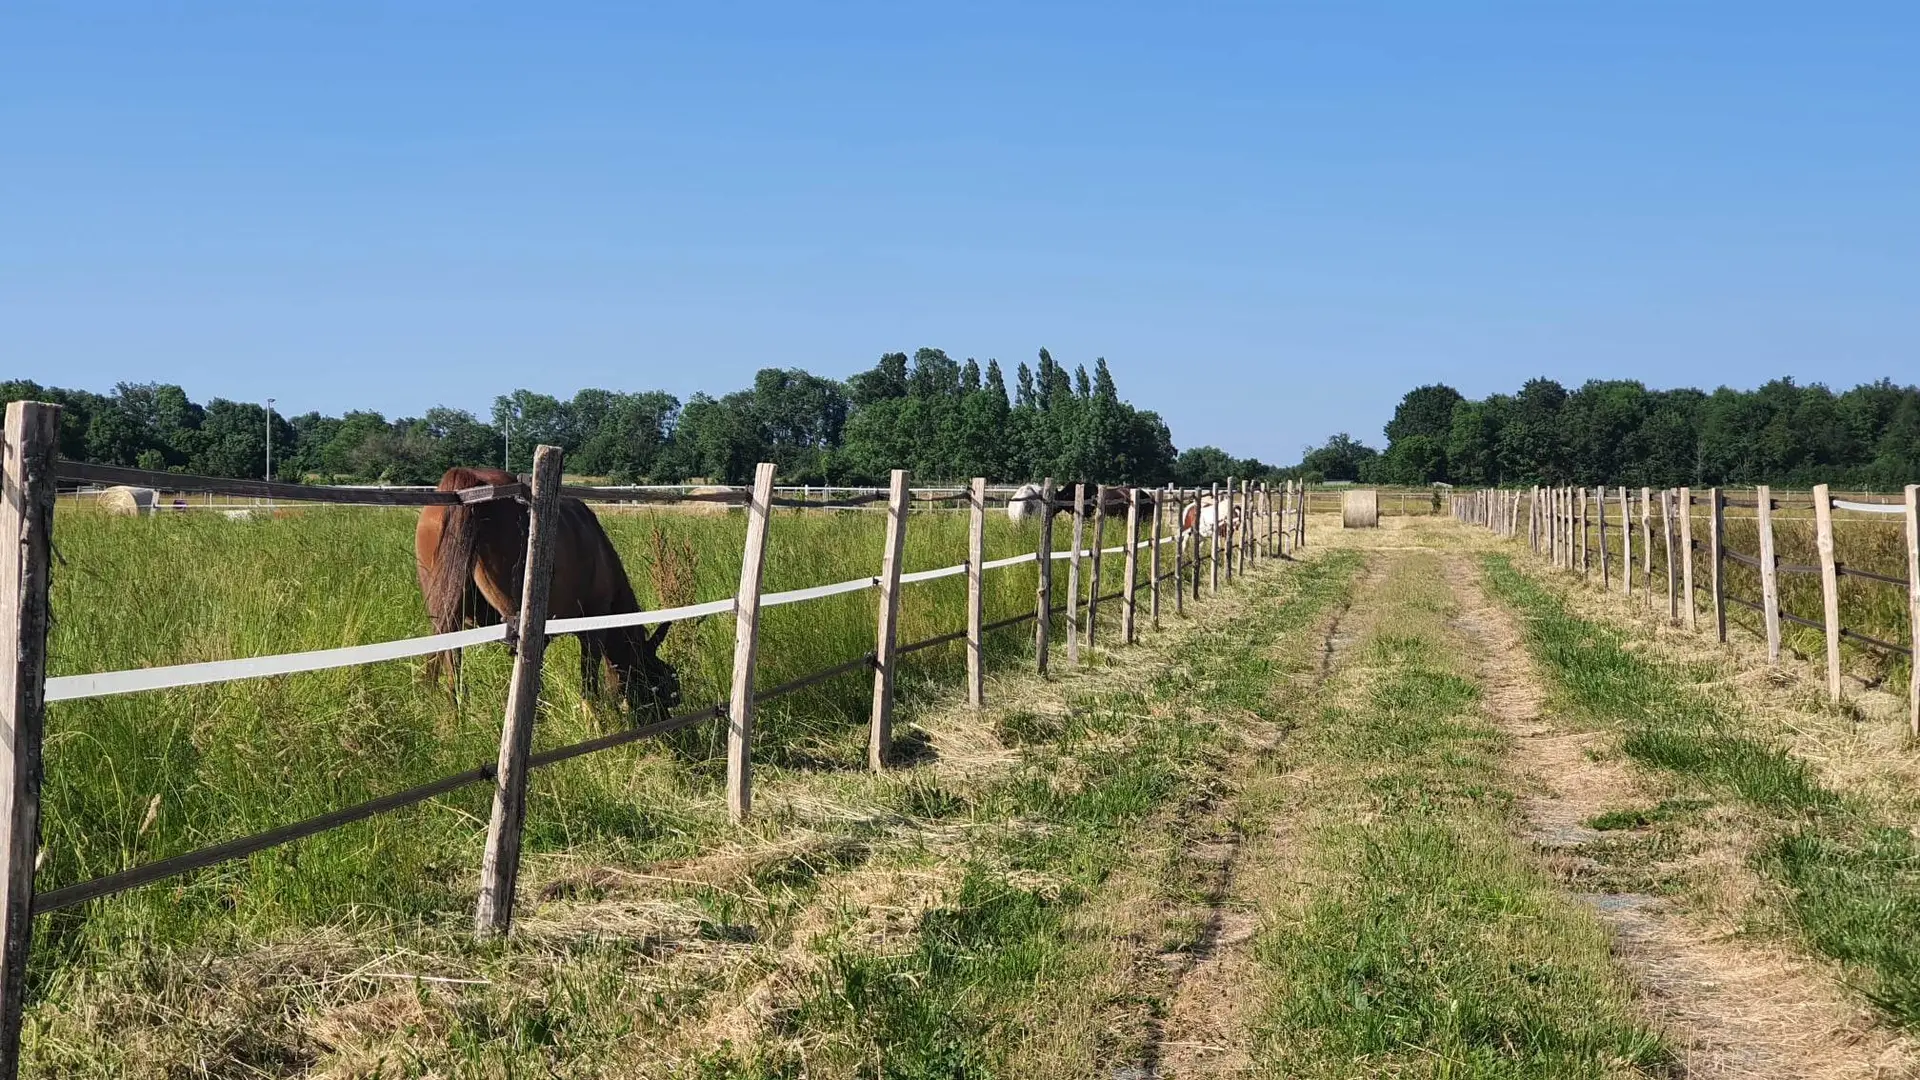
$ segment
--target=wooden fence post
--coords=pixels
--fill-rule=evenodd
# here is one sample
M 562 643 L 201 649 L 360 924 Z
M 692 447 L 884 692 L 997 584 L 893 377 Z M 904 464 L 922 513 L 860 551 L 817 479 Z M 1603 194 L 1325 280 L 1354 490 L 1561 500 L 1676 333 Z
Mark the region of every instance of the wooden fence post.
M 1610 591 L 1610 555 L 1607 532 L 1606 496 L 1607 486 L 1602 484 L 1597 490 L 1596 502 L 1598 517 L 1598 534 L 1603 591 Z
M 1697 615 L 1694 582 L 1694 548 L 1692 514 L 1693 497 L 1689 486 L 1683 486 L 1678 489 L 1677 501 L 1682 575 L 1682 599 L 1687 630 L 1697 633 Z
M 1274 544 L 1275 531 L 1273 493 L 1269 483 L 1263 482 L 1261 486 L 1261 495 L 1263 511 L 1263 555 L 1270 558 L 1278 554 Z
M 1770 486 L 1761 485 L 1756 488 L 1756 503 L 1759 538 L 1759 553 L 1763 600 L 1763 611 L 1770 662 L 1778 663 L 1780 654 L 1781 641 L 1777 571 L 1778 562 L 1775 553 Z
M 1652 606 L 1652 574 L 1651 493 L 1650 487 L 1643 486 L 1641 490 L 1641 523 L 1643 570 L 1643 583 L 1646 592 L 1648 608 Z
M 1172 502 L 1173 556 L 1172 592 L 1175 615 L 1184 615 L 1185 569 L 1184 549 L 1186 541 L 1183 533 L 1185 504 L 1184 490 L 1169 486 L 1166 493 Z
M 1727 640 L 1727 634 L 1724 577 L 1725 552 L 1724 545 L 1724 496 L 1720 488 L 1715 487 L 1710 490 L 1709 540 L 1712 599 L 1718 639 L 1724 645 Z
M 1232 582 L 1236 562 L 1234 550 L 1237 532 L 1234 519 L 1235 503 L 1235 488 L 1234 477 L 1228 476 L 1225 488 L 1226 501 L 1224 517 L 1218 518 L 1219 526 L 1225 533 L 1223 546 L 1225 579 L 1228 584 Z
M 1214 526 L 1209 530 L 1209 544 L 1211 591 L 1215 594 L 1219 593 L 1221 572 L 1220 563 L 1221 553 L 1220 534 L 1222 521 L 1221 514 L 1221 504 L 1219 499 L 1220 487 L 1217 483 L 1212 486 L 1212 506 L 1214 517 Z
M 1820 484 L 1813 487 L 1812 496 L 1815 513 L 1816 541 L 1821 580 L 1829 697 L 1832 704 L 1840 704 L 1842 697 L 1840 634 L 1840 615 L 1837 564 L 1832 515 L 1832 504 L 1829 485 Z
M 1089 591 L 1086 612 L 1085 644 L 1090 648 L 1095 644 L 1097 632 L 1097 614 L 1102 584 L 1104 557 L 1104 531 L 1106 520 L 1106 485 L 1096 485 Z
M 756 659 L 765 547 L 775 470 L 774 463 L 761 463 L 757 466 L 751 499 L 747 509 L 747 525 L 739 587 L 735 600 L 736 632 L 729 709 L 727 773 L 727 794 L 730 819 L 738 824 L 751 810 L 751 751 L 754 670 Z
M 1630 598 L 1632 594 L 1632 567 L 1633 559 L 1631 501 L 1629 490 L 1624 484 L 1619 487 L 1619 501 L 1622 517 L 1621 525 L 1623 594 Z
M 1920 738 L 1920 485 L 1909 484 L 1904 488 L 1909 606 L 1910 681 L 1909 694 L 1909 712 L 1910 732 Z
M 1037 583 L 1035 645 L 1036 672 L 1043 677 L 1048 673 L 1053 553 L 1052 525 L 1054 512 L 1053 480 L 1050 476 L 1044 479 L 1040 493 L 1040 533 L 1036 551 L 1037 561 Z
M 0 590 L 0 850 L 4 850 L 4 876 L 0 884 L 0 1046 L 0 1075 L 11 1080 L 18 1074 L 27 971 L 33 928 L 33 885 L 39 850 L 39 823 L 52 542 L 55 496 L 55 461 L 59 438 L 61 409 L 55 405 L 16 400 L 6 405 L 0 507 Z
M 905 530 L 909 509 L 908 471 L 903 469 L 891 470 L 888 504 L 888 513 L 881 571 L 873 689 L 870 717 L 869 766 L 875 772 L 884 771 L 891 746 L 891 725 L 897 672 L 896 651 Z M 1041 668 L 1045 665 L 1044 633 L 1042 629 Z
M 1165 500 L 1162 492 L 1156 491 L 1153 500 L 1154 509 L 1150 539 L 1151 546 L 1148 571 L 1150 579 L 1149 597 L 1150 603 L 1150 627 L 1156 631 L 1160 629 L 1162 520 L 1165 509 Z
M 1137 488 L 1128 487 L 1128 506 L 1126 530 L 1126 552 L 1124 560 L 1125 585 L 1122 612 L 1122 644 L 1130 645 L 1136 642 L 1137 603 L 1138 587 L 1137 575 L 1138 571 L 1139 509 Z
M 1559 531 L 1559 506 L 1556 487 L 1549 486 L 1544 491 L 1545 507 L 1545 541 L 1546 553 L 1550 566 L 1558 569 L 1560 558 Z
M 985 477 L 977 477 L 972 480 L 969 499 L 970 513 L 967 583 L 967 679 L 969 705 L 977 709 L 984 706 L 983 603 L 983 583 L 985 500 Z
M 1082 552 L 1084 545 L 1084 501 L 1085 486 L 1082 482 L 1074 485 L 1072 546 L 1069 564 L 1067 610 L 1067 647 L 1069 664 L 1077 667 L 1080 657 L 1081 628 L 1079 623 L 1081 566 Z
M 1676 491 L 1670 488 L 1662 491 L 1661 496 L 1663 539 L 1666 561 L 1670 624 L 1679 625 L 1679 614 L 1677 530 L 1678 526 L 1674 509 L 1676 501 Z
M 1202 584 L 1201 535 L 1200 518 L 1202 492 L 1197 488 L 1191 490 L 1191 496 L 1195 506 L 1195 526 L 1191 535 L 1192 596 L 1197 603 L 1201 596 Z
M 1588 488 L 1580 487 L 1577 491 L 1578 507 L 1577 511 L 1578 543 L 1580 570 L 1583 576 L 1591 576 L 1591 556 L 1588 540 L 1588 507 L 1589 503 Z
M 1243 568 L 1249 571 L 1260 555 L 1257 523 L 1258 517 L 1257 486 L 1251 480 L 1242 480 L 1241 498 L 1244 508 L 1243 512 L 1241 549 L 1243 553 Z
M 519 869 L 530 749 L 542 679 L 550 582 L 552 574 L 564 453 L 557 446 L 539 445 L 534 453 L 527 546 L 517 625 L 517 642 L 495 774 L 495 791 L 483 859 L 476 911 L 476 932 L 481 935 L 504 934 L 510 929 Z

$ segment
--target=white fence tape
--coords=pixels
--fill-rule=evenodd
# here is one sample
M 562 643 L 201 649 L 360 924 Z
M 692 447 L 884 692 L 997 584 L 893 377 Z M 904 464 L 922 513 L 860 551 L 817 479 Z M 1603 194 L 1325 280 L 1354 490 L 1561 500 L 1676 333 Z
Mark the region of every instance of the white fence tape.
M 1836 498 L 1832 500 L 1833 506 L 1838 509 L 1861 512 L 1885 514 L 1905 514 L 1905 504 L 1864 503 Z
M 835 595 L 860 591 L 879 585 L 879 578 L 865 578 L 772 594 L 763 594 L 759 604 L 764 607 L 795 603 Z
M 958 565 L 938 569 L 901 574 L 900 580 L 902 584 L 908 584 L 933 580 L 965 573 L 967 565 L 963 563 Z
M 549 620 L 545 629 L 549 635 L 586 632 L 630 626 L 643 626 L 734 612 L 735 598 L 729 598 L 673 608 L 610 615 L 577 617 Z
M 46 701 L 61 701 L 328 669 L 412 657 L 504 640 L 506 626 L 498 625 L 434 636 L 308 652 L 50 678 L 46 680 Z
M 983 571 L 1013 566 L 1037 561 L 1037 553 L 1029 552 L 1021 555 L 983 562 L 982 567 Z
M 505 640 L 506 626 L 498 625 L 438 635 L 325 650 L 47 678 L 45 698 L 49 703 L 331 669 L 433 654 Z M 545 628 L 549 635 L 588 632 L 632 626 L 645 626 L 734 612 L 735 598 L 728 598 L 665 609 L 609 615 L 550 619 Z M 880 579 L 869 577 L 761 596 L 761 607 L 778 606 L 875 588 Z M 966 563 L 901 575 L 902 584 L 934 580 L 967 572 Z M 1038 561 L 1036 552 L 983 562 L 983 571 Z M 1071 557 L 1072 552 L 1053 552 L 1054 559 Z M 1124 552 L 1125 546 L 1106 550 Z

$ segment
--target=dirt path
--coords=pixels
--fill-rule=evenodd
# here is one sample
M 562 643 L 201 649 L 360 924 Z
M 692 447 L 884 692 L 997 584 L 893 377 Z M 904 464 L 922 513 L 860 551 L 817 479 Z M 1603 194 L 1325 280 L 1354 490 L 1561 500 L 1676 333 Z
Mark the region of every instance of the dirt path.
M 1252 1068 L 1245 1017 L 1261 978 L 1250 948 L 1260 926 L 1260 907 L 1237 886 L 1243 866 L 1273 864 L 1290 843 L 1284 823 L 1260 821 L 1245 805 L 1237 785 L 1220 799 L 1210 800 L 1203 815 L 1188 832 L 1188 842 L 1180 857 L 1182 875 L 1198 892 L 1199 940 L 1193 949 L 1162 953 L 1159 959 L 1172 973 L 1164 1021 L 1157 1026 L 1149 1064 L 1131 1075 L 1141 1077 L 1187 1078 L 1243 1075 Z M 1377 559 L 1358 579 L 1345 601 L 1324 617 L 1315 638 L 1311 673 L 1296 681 L 1290 693 L 1316 693 L 1331 674 L 1345 640 L 1344 621 L 1356 598 L 1377 585 L 1382 565 Z M 1275 728 L 1269 738 L 1250 740 L 1239 776 L 1262 766 L 1279 745 L 1284 733 Z
M 1509 613 L 1489 598 L 1478 571 L 1461 555 L 1447 561 L 1448 578 L 1461 610 L 1457 625 L 1478 644 L 1485 705 L 1493 719 L 1512 737 L 1516 763 L 1531 789 L 1523 801 L 1527 838 L 1542 852 L 1573 894 L 1588 903 L 1614 932 L 1616 956 L 1642 986 L 1648 1011 L 1681 1050 L 1687 1076 L 1813 1078 L 1920 1076 L 1911 1042 L 1888 1031 L 1841 992 L 1826 969 L 1775 949 L 1720 938 L 1646 893 L 1588 891 L 1606 868 L 1593 846 L 1602 835 L 1584 824 L 1598 814 L 1630 803 L 1639 784 L 1630 769 L 1605 753 L 1608 736 L 1602 732 L 1567 730 L 1543 709 L 1542 680 Z

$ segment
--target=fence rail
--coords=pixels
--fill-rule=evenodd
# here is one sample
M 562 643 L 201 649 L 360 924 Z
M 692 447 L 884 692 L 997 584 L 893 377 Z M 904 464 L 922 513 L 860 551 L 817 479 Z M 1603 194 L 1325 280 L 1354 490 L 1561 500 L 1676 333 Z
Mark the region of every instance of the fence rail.
M 17 539 L 24 557 L 11 568 L 0 559 L 0 639 L 0 735 L 0 844 L 8 869 L 0 888 L 0 1080 L 16 1071 L 25 969 L 35 913 L 57 911 L 247 856 L 485 782 L 496 785 L 475 925 L 480 932 L 503 932 L 510 926 L 527 776 L 533 770 L 723 718 L 728 720 L 727 786 L 731 813 L 738 819 L 750 811 L 753 706 L 862 670 L 875 672 L 870 764 L 886 767 L 895 667 L 903 656 L 962 640 L 969 649 L 970 703 L 984 704 L 979 670 L 983 635 L 1035 621 L 1035 667 L 1047 671 L 1050 620 L 1065 613 L 1070 661 L 1092 640 L 1098 604 L 1123 601 L 1124 642 L 1132 643 L 1137 593 L 1147 589 L 1156 626 L 1163 582 L 1183 596 L 1190 540 L 1194 596 L 1198 599 L 1202 561 L 1231 572 L 1304 546 L 1311 491 L 1290 481 L 1276 497 L 1265 485 L 1227 483 L 1228 503 L 1242 513 L 1224 515 L 1204 557 L 1199 528 L 1184 523 L 1185 510 L 1205 500 L 1197 489 L 1094 489 L 1089 500 L 1080 484 L 1070 500 L 1048 480 L 1037 495 L 989 488 L 978 478 L 966 490 L 910 490 L 899 470 L 890 489 L 816 500 L 775 495 L 771 465 L 760 465 L 753 490 L 700 491 L 563 486 L 557 448 L 538 447 L 532 479 L 460 491 L 330 487 L 190 476 L 57 460 L 58 407 L 17 401 L 6 408 L 5 507 L 0 514 L 0 540 Z M 496 761 L 308 818 L 36 894 L 31 874 L 37 859 L 41 728 L 45 704 L 334 669 L 434 654 L 507 640 L 506 625 L 333 649 L 46 678 L 46 612 L 54 492 L 62 482 L 132 485 L 290 502 L 425 507 L 514 498 L 531 504 L 520 639 Z M 570 618 L 544 617 L 553 501 L 563 496 L 597 502 L 738 504 L 749 516 L 741 585 L 736 595 L 668 609 Z M 734 680 L 728 700 L 651 723 L 536 753 L 529 746 L 545 641 L 550 637 L 724 615 L 736 616 Z M 884 503 L 890 517 L 889 541 L 880 574 L 775 593 L 760 592 L 760 572 L 771 507 L 844 508 Z M 760 609 L 869 590 L 881 590 L 877 648 L 839 664 L 761 691 L 752 686 Z M 969 556 L 955 565 L 901 574 L 897 559 L 910 505 L 961 501 L 972 518 Z M 899 587 L 965 574 L 969 579 L 965 628 L 903 645 L 891 640 Z M 1042 549 L 986 561 L 979 540 L 985 510 L 1017 502 L 1039 504 Z M 1032 563 L 1040 584 L 1033 609 L 991 622 L 982 621 L 982 574 Z M 1125 542 L 1101 544 L 1110 498 L 1125 492 Z M 1126 555 L 1127 585 L 1105 594 L 1098 589 L 1102 559 Z M 1075 542 L 1065 551 L 1052 551 L 1052 513 L 1072 511 Z M 1070 590 L 1064 606 L 1050 603 L 1053 564 L 1069 562 Z M 1076 609 L 1080 565 L 1093 565 L 1084 617 Z M 1174 545 L 1173 571 L 1159 573 L 1159 551 Z M 1153 552 L 1145 580 L 1139 576 L 1137 552 Z M 1096 523 L 1091 545 L 1081 542 L 1089 509 Z M 1168 531 L 1160 527 L 1169 505 L 1182 511 Z M 1151 515 L 1151 538 L 1141 538 L 1141 511 Z
M 1899 504 L 1836 497 L 1827 485 L 1816 485 L 1810 492 L 1782 497 L 1765 486 L 1756 488 L 1752 499 L 1735 499 L 1716 487 L 1700 498 L 1685 487 L 1658 492 L 1672 620 L 1678 623 L 1683 606 L 1688 627 L 1693 629 L 1698 608 L 1693 580 L 1694 552 L 1703 549 L 1691 536 L 1693 505 L 1708 507 L 1706 555 L 1710 577 L 1710 602 L 1719 641 L 1726 642 L 1728 605 L 1760 612 L 1771 662 L 1780 660 L 1782 622 L 1820 631 L 1825 639 L 1829 697 L 1837 705 L 1843 698 L 1841 643 L 1846 640 L 1886 654 L 1908 658 L 1908 723 L 1913 735 L 1920 736 L 1920 582 L 1920 485 L 1908 485 Z M 1598 504 L 1604 587 L 1611 588 L 1607 555 L 1607 488 L 1602 486 L 1593 500 L 1585 488 L 1535 487 L 1525 491 L 1456 493 L 1452 506 L 1456 519 L 1515 535 L 1487 511 L 1498 502 L 1524 499 L 1528 508 L 1526 534 L 1530 550 L 1559 567 L 1591 573 L 1585 550 L 1588 505 Z M 1859 524 L 1880 524 L 1879 516 L 1900 515 L 1905 527 L 1905 576 L 1851 566 L 1839 559 L 1834 517 L 1836 511 L 1875 515 Z M 1839 582 L 1842 577 L 1906 590 L 1908 642 L 1903 646 L 1843 624 Z M 1787 563 L 1775 551 L 1775 511 L 1812 509 L 1817 563 Z M 1818 619 L 1783 609 L 1779 577 L 1783 575 L 1819 575 L 1822 612 Z M 1751 508 L 1761 550 L 1757 558 L 1730 548 L 1724 538 L 1727 507 Z M 1631 547 L 1632 495 L 1623 485 L 1619 490 L 1623 558 L 1622 591 L 1631 595 L 1633 574 Z M 1758 602 L 1727 592 L 1725 568 L 1729 562 L 1758 571 L 1762 596 Z M 1652 590 L 1651 517 L 1656 493 L 1642 487 L 1640 501 L 1644 583 Z M 1675 516 L 1681 535 L 1675 536 Z

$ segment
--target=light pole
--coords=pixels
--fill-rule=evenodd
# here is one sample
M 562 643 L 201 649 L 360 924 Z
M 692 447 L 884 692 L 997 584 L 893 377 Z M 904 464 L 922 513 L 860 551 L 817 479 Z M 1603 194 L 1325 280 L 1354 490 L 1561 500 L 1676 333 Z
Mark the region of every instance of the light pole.
M 511 431 L 512 412 L 510 406 L 503 414 L 503 471 L 510 472 Z
M 266 462 L 265 479 L 270 482 L 272 478 L 272 418 L 275 399 L 270 397 L 266 401 Z

